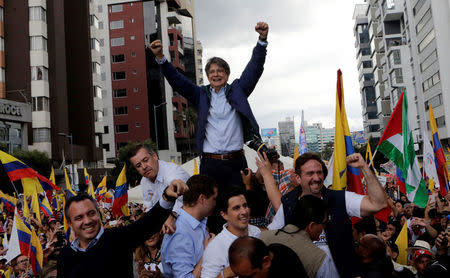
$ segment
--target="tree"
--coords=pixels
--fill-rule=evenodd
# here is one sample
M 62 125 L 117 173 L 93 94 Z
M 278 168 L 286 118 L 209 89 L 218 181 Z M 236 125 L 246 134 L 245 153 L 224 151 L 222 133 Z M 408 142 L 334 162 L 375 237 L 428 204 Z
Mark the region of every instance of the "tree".
M 324 160 L 329 160 L 331 157 L 333 153 L 334 149 L 334 142 L 328 142 L 325 146 L 321 153 L 321 158 Z
M 129 151 L 136 146 L 140 142 L 134 143 L 129 141 L 128 144 L 118 150 L 118 154 L 115 163 L 115 167 L 111 173 L 114 181 L 116 180 L 120 173 L 123 167 L 124 163 L 126 163 L 126 173 L 127 181 L 130 187 L 134 187 L 140 182 L 141 176 L 134 167 L 131 163 L 129 159 Z M 157 149 L 156 144 L 152 141 L 148 139 L 141 143 L 148 146 L 152 149 L 156 151 Z

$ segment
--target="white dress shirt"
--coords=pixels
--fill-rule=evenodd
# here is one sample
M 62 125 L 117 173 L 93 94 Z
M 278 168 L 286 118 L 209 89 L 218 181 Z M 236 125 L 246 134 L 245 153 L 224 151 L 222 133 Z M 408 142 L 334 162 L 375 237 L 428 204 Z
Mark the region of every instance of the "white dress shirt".
M 230 246 L 238 237 L 230 232 L 227 228 L 227 224 L 225 224 L 222 231 L 208 244 L 204 252 L 203 256 L 201 276 L 203 278 L 216 278 L 225 268 L 229 266 L 228 251 Z M 261 230 L 257 227 L 252 225 L 248 225 L 248 235 L 253 237 L 260 238 Z
M 144 204 L 145 211 L 149 211 L 160 199 L 163 193 L 165 188 L 170 185 L 171 182 L 176 179 L 179 179 L 185 182 L 189 179 L 190 175 L 181 167 L 173 163 L 166 162 L 158 159 L 159 167 L 158 172 L 154 183 L 152 182 L 146 177 L 142 177 L 141 182 L 141 187 L 143 196 Z M 174 212 L 178 213 L 183 203 L 181 195 L 175 203 L 173 210 Z

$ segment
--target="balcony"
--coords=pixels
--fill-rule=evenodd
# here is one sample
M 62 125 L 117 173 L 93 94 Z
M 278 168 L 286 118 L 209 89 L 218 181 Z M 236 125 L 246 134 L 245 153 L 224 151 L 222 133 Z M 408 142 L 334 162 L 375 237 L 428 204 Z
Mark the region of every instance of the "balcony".
M 166 0 L 167 3 L 169 7 L 176 9 L 177 9 L 181 8 L 181 4 L 179 0 Z
M 374 82 L 375 84 L 380 83 L 384 82 L 382 77 L 383 73 L 382 69 L 376 69 L 374 72 Z
M 181 0 L 181 7 L 178 11 L 180 14 L 189 17 L 193 18 L 192 17 L 194 14 L 194 8 L 191 1 L 189 0 Z
M 402 18 L 403 14 L 403 7 L 401 4 L 402 1 L 398 0 L 387 0 L 383 2 L 383 7 L 384 21 L 392 21 L 399 20 Z
M 378 101 L 377 102 L 377 106 L 378 116 L 383 115 L 389 115 L 391 114 L 390 101 L 391 100 L 380 100 Z
M 181 24 L 181 20 L 178 17 L 177 13 L 173 12 L 168 12 L 167 14 L 167 18 L 169 25 L 176 24 L 174 25 Z

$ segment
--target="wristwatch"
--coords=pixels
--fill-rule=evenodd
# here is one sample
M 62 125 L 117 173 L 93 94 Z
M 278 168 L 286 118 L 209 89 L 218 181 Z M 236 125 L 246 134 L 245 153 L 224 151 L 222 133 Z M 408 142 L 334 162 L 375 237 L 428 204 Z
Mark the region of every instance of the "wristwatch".
M 163 195 L 164 200 L 168 201 L 169 202 L 175 202 L 177 198 L 175 197 L 170 196 L 166 193 L 167 187 L 164 191 L 162 197 Z

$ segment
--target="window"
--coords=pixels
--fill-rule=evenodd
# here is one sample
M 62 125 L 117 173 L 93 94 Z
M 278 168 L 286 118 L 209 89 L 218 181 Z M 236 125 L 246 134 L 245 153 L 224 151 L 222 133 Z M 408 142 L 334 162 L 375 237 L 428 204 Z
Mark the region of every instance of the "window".
M 107 108 L 103 108 L 103 116 L 108 116 L 108 109 Z
M 118 4 L 114 5 L 111 5 L 110 8 L 110 12 L 112 13 L 117 12 L 121 12 L 123 11 L 123 7 L 122 4 Z
M 2 37 L 0 37 L 0 51 L 4 51 L 5 50 L 4 45 L 4 38 Z
M 100 87 L 98 86 L 94 86 L 93 89 L 94 93 L 94 97 L 101 98 L 102 98 L 102 91 Z
M 104 45 L 104 39 L 100 39 L 100 46 L 103 47 Z
M 112 38 L 111 41 L 111 45 L 112 47 L 117 46 L 123 46 L 125 41 L 124 42 L 124 37 L 121 37 L 117 38 Z
M 101 56 L 100 58 L 101 64 L 104 64 L 105 62 L 105 56 Z
M 435 118 L 436 124 L 438 128 L 446 126 L 445 125 L 445 116 L 440 116 L 442 117 Z M 430 121 L 427 121 L 427 129 L 430 130 Z
M 137 55 L 135 54 L 137 53 L 133 52 L 132 51 L 131 56 L 135 57 Z
M 100 43 L 97 39 L 93 38 L 91 38 L 91 49 L 95 49 L 96 51 L 100 52 Z
M 46 10 L 42 7 L 39 6 L 35 7 L 29 7 L 29 20 L 32 21 L 41 21 L 46 22 Z
M 117 63 L 124 62 L 125 60 L 125 55 L 123 54 L 119 54 L 117 55 L 112 55 L 112 61 L 113 63 Z
M 117 20 L 115 21 L 111 21 L 110 24 L 110 29 L 122 29 L 124 27 L 123 20 Z
M 101 74 L 101 71 L 100 64 L 96 62 L 92 62 L 92 72 L 99 75 Z
M 420 69 L 422 73 L 432 65 L 434 64 L 434 63 L 437 59 L 437 53 L 435 49 L 428 57 L 426 57 L 420 65 Z
M 134 18 L 130 18 L 130 23 L 134 23 Z
M 32 66 L 31 69 L 32 80 L 48 80 L 48 70 L 46 67 L 40 66 Z
M 424 92 L 426 91 L 435 85 L 440 82 L 440 75 L 439 71 L 432 76 L 426 80 L 422 83 L 423 90 Z
M 0 82 L 5 82 L 5 70 L 4 68 L 0 68 Z
M 98 27 L 99 30 L 103 30 L 103 22 L 99 22 Z
M 433 41 L 435 37 L 435 32 L 433 28 L 424 38 L 420 43 L 419 42 L 418 49 L 419 53 L 420 53 Z
M 113 72 L 113 80 L 125 80 L 126 78 L 126 74 L 123 70 L 123 72 Z
M 139 110 L 140 108 L 140 106 L 139 105 L 135 105 L 135 110 Z
M 115 127 L 116 133 L 127 133 L 129 129 L 128 130 L 128 126 L 127 124 L 123 124 L 121 125 L 116 125 Z
M 369 48 L 363 48 L 361 49 L 361 53 L 364 57 L 366 55 L 370 55 L 371 53 L 371 49 Z
M 431 9 L 429 8 L 425 13 L 418 23 L 417 22 L 416 29 L 416 34 L 418 34 L 423 28 L 426 24 L 431 18 Z
M 130 36 L 130 40 L 135 40 L 135 36 L 133 35 L 134 36 Z
M 42 142 L 50 142 L 50 129 L 48 128 L 34 128 L 33 131 L 33 142 L 37 143 Z
M 138 127 L 140 127 L 140 123 L 138 122 L 136 122 L 135 126 Z
M 363 61 L 362 66 L 363 64 L 363 68 L 372 68 L 372 61 Z
M 133 88 L 133 92 L 136 92 L 134 93 L 138 92 L 138 88 Z
M 95 122 L 98 122 L 103 120 L 103 111 L 97 110 L 95 110 L 94 113 L 94 118 Z
M 115 98 L 120 98 L 125 97 L 127 96 L 127 92 L 126 89 L 115 89 L 113 92 Z
M 109 126 L 104 126 L 104 134 L 109 134 Z
M 47 51 L 47 39 L 42 36 L 31 36 L 30 39 L 30 50 L 42 50 Z
M 103 11 L 103 6 L 102 5 L 98 5 L 98 13 L 102 13 Z
M 128 113 L 128 111 L 127 106 L 123 106 L 119 107 L 115 107 L 114 110 L 114 115 L 127 115 Z
M 393 50 L 389 56 L 389 61 L 391 68 L 393 65 L 397 65 L 401 64 L 401 61 L 400 50 L 398 49 L 394 50 Z
M 426 1 L 424 0 L 419 0 L 416 4 L 413 9 L 413 14 L 416 15 L 421 9 L 422 8 Z
M 99 28 L 99 23 L 98 18 L 94 15 L 90 15 L 90 25 L 96 27 L 98 30 Z
M 429 110 L 429 105 L 431 104 L 432 107 L 435 108 L 439 106 L 443 103 L 442 96 L 442 94 L 439 94 L 435 96 L 426 101 L 425 100 L 424 106 L 425 104 L 425 109 L 426 111 Z
M 32 100 L 32 111 L 50 111 L 49 106 L 49 98 L 45 97 L 33 97 Z
M 134 75 L 138 73 L 137 72 L 136 69 L 133 69 L 132 72 Z
M 391 74 L 391 84 L 402 83 L 403 83 L 403 79 L 402 70 L 401 68 L 396 68 Z
M 109 152 L 110 150 L 110 144 L 103 144 L 103 149 L 105 149 L 105 151 Z

